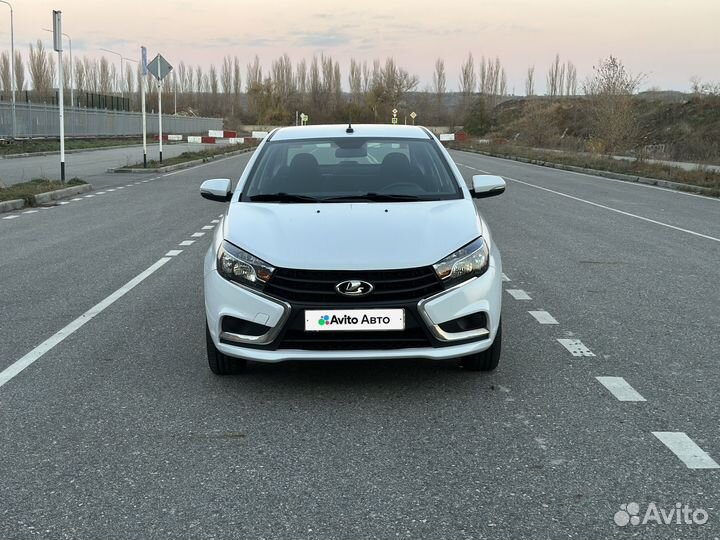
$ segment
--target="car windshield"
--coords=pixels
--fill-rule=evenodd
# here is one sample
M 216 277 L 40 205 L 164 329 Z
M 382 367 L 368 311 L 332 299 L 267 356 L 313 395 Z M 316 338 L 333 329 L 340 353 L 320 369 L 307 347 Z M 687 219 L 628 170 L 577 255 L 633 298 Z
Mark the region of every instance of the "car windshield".
M 407 139 L 349 137 L 345 138 L 279 141 L 268 141 L 251 172 L 242 195 L 241 201 L 298 203 L 319 202 L 343 202 L 360 201 L 395 202 L 458 199 L 463 197 L 446 161 L 430 139 Z

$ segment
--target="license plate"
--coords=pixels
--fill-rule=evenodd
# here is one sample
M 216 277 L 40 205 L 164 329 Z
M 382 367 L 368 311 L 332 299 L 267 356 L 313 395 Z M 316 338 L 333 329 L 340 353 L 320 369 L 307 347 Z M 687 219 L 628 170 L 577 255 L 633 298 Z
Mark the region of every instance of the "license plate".
M 351 309 L 347 310 L 305 310 L 305 331 L 344 331 L 385 330 L 404 330 L 405 326 L 404 309 L 368 309 L 364 310 Z

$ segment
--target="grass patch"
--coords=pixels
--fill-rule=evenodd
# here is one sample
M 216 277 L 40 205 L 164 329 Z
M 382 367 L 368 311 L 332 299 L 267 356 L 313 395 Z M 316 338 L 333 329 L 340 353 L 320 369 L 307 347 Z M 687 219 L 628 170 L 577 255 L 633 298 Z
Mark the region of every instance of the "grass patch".
M 77 185 L 82 185 L 88 182 L 78 178 L 74 178 L 64 183 L 57 180 L 52 180 L 41 178 L 37 178 L 28 182 L 20 183 L 7 187 L 0 187 L 0 202 L 10 200 L 19 199 L 23 199 L 29 207 L 35 205 L 34 196 L 40 194 Z
M 41 139 L 26 140 L 18 140 L 5 144 L 0 145 L 0 156 L 16 154 L 47 152 L 59 152 L 60 148 L 59 140 Z M 143 143 L 141 138 L 113 138 L 109 139 L 65 139 L 65 150 L 77 150 L 108 147 L 115 146 L 130 146 Z
M 546 151 L 514 145 L 480 144 L 472 143 L 454 144 L 452 148 L 460 150 L 477 150 L 501 157 L 520 157 L 532 160 L 566 165 L 662 180 L 706 188 L 710 190 L 710 194 L 714 196 L 720 196 L 720 172 L 713 171 L 702 167 L 690 170 L 685 170 L 678 167 L 643 161 L 618 160 L 613 158 L 596 154 L 581 153 L 553 150 Z
M 162 163 L 155 160 L 149 160 L 147 164 L 149 168 L 157 168 L 180 164 L 196 160 L 208 161 L 218 156 L 244 149 L 253 148 L 257 145 L 242 144 L 244 145 L 229 145 L 205 150 L 184 152 L 175 157 L 164 159 Z M 138 163 L 122 167 L 122 169 L 128 169 L 143 168 L 143 163 Z

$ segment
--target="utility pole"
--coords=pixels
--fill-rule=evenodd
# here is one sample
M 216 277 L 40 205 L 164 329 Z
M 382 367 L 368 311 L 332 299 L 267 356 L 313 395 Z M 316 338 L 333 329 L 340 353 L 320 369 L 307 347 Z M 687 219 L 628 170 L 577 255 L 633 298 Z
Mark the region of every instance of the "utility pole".
M 62 15 L 61 11 L 53 10 L 53 26 L 54 48 L 58 53 L 58 64 L 59 106 L 60 149 L 61 182 L 65 183 L 65 152 L 64 129 L 64 88 L 63 67 L 62 54 L 63 50 L 62 37 Z
M 16 115 L 16 90 L 15 67 L 14 35 L 14 17 L 12 4 L 6 0 L 0 0 L 0 2 L 9 6 L 10 10 L 10 24 L 11 46 L 11 84 L 12 106 L 12 131 L 13 139 L 17 138 Z

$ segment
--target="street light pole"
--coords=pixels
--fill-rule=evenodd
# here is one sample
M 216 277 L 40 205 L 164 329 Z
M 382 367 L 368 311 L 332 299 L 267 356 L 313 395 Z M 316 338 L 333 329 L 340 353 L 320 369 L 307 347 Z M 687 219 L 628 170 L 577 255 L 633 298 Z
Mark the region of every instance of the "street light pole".
M 70 95 L 71 107 L 75 107 L 74 96 L 74 91 L 73 87 L 74 79 L 74 69 L 72 49 L 72 39 L 67 33 L 63 32 L 62 35 L 68 39 L 69 47 L 70 71 Z M 54 32 L 50 29 L 43 28 L 43 30 L 51 33 Z
M 14 17 L 12 4 L 6 0 L 0 0 L 0 2 L 9 6 L 10 10 L 11 45 L 11 83 L 12 105 L 12 127 L 13 139 L 15 139 L 17 135 L 16 120 L 16 91 L 15 68 L 14 36 Z
M 114 54 L 120 57 L 120 73 L 121 81 L 124 76 L 123 65 L 123 59 L 124 57 L 120 53 L 104 48 L 100 48 L 100 50 Z M 125 99 L 124 98 L 124 93 L 123 86 L 121 83 L 121 98 Z

